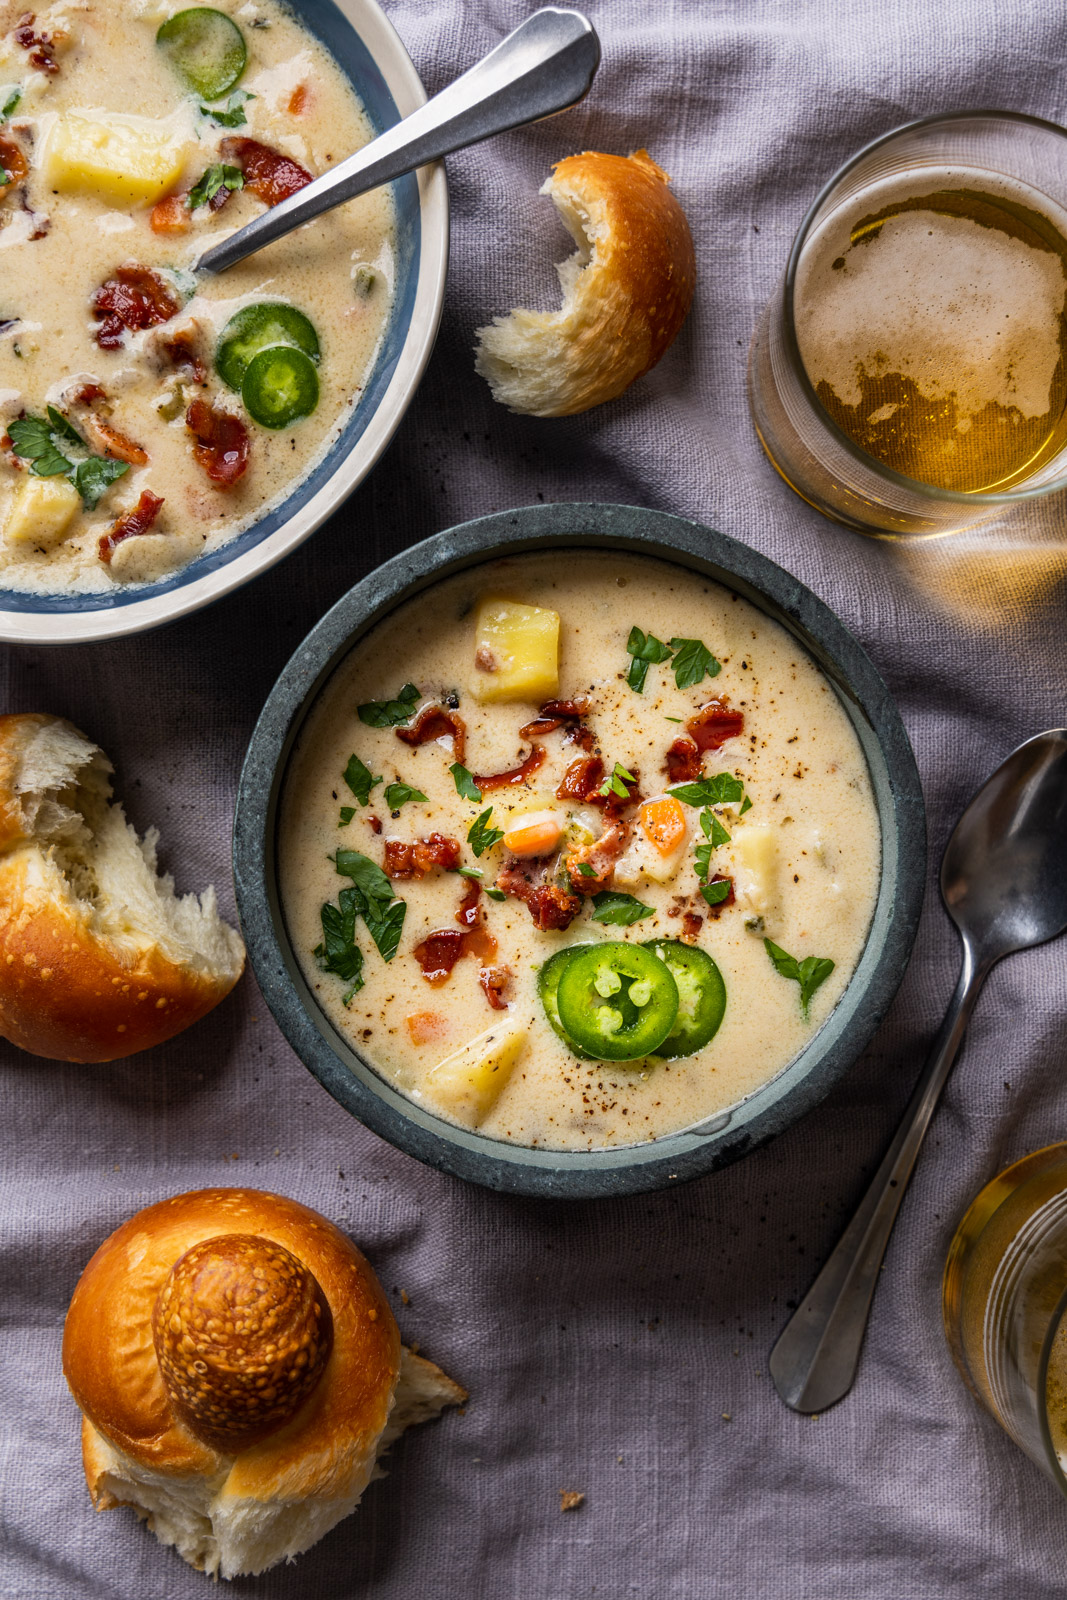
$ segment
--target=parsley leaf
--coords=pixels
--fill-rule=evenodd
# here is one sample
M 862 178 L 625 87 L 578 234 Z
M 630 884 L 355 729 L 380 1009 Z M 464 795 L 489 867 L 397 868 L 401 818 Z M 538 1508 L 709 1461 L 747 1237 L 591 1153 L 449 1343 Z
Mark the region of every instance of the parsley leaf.
M 353 888 L 340 891 L 337 907 L 327 901 L 321 908 L 323 942 L 313 951 L 322 970 L 336 975 L 351 985 L 343 997 L 343 1005 L 348 1006 L 354 994 L 363 987 L 363 954 L 355 942 L 355 923 L 358 910 L 358 891 Z
M 371 727 L 382 728 L 397 726 L 410 720 L 420 696 L 420 691 L 413 683 L 407 683 L 400 690 L 396 698 L 392 700 L 367 703 L 357 706 L 357 713 L 361 722 Z
M 504 831 L 491 826 L 493 808 L 489 807 L 476 818 L 468 831 L 467 840 L 474 852 L 478 859 L 504 837 Z
M 244 174 L 239 167 L 218 163 L 209 167 L 187 195 L 187 205 L 191 211 L 209 203 L 221 189 L 225 188 L 232 191 L 239 190 L 244 186 Z
M 670 648 L 675 652 L 672 664 L 677 688 L 682 689 L 699 684 L 705 677 L 714 678 L 721 672 L 721 664 L 698 639 L 671 638 Z
M 482 801 L 482 794 L 475 783 L 472 775 L 467 768 L 458 762 L 454 762 L 449 769 L 454 779 L 457 794 L 461 797 L 476 803 Z
M 726 876 L 700 885 L 700 893 L 709 906 L 719 904 L 728 898 L 732 888 L 732 880 Z
M 344 826 L 348 825 L 355 814 L 355 808 L 351 806 L 343 806 L 340 808 L 339 821 L 339 825 Z
M 5 121 L 13 114 L 22 99 L 22 90 L 19 85 L 5 87 L 0 92 L 3 96 L 3 103 L 0 107 L 0 122 Z
M 48 404 L 46 408 L 48 420 L 53 434 L 84 449 L 88 448 L 85 441 L 65 416 L 53 404 Z
M 741 804 L 738 815 L 743 816 L 748 810 L 752 808 L 753 803 L 747 794 L 746 794 Z
M 360 852 L 339 848 L 334 859 L 337 872 L 351 878 L 358 896 L 357 905 L 373 940 L 384 960 L 389 961 L 396 954 L 406 911 L 406 903 L 394 896 L 392 884 L 380 867 Z
M 588 863 L 582 862 L 576 863 L 576 871 L 582 876 L 594 878 L 598 876 L 596 869 Z
M 820 986 L 833 972 L 835 964 L 831 959 L 810 956 L 799 962 L 768 938 L 764 938 L 764 943 L 767 953 L 779 974 L 785 978 L 799 982 L 801 1009 L 806 1020 L 809 1015 L 810 1001 Z
M 605 890 L 593 896 L 593 903 L 596 908 L 592 917 L 593 922 L 622 926 L 629 926 L 654 914 L 654 908 L 644 904 L 631 895 Z
M 487 896 L 495 901 L 504 901 L 507 897 L 505 893 L 497 888 L 486 886 L 483 891 Z
M 461 867 L 455 869 L 458 874 L 475 881 L 481 881 L 484 876 L 483 870 L 479 868 Z
M 32 463 L 31 470 L 34 475 L 41 477 L 57 476 L 72 471 L 73 463 L 59 451 L 53 438 L 54 429 L 47 420 L 30 415 L 12 420 L 6 429 L 16 454 Z
M 424 793 L 402 781 L 398 781 L 387 786 L 384 792 L 386 804 L 391 811 L 398 809 L 406 803 L 410 801 L 426 802 L 428 797 Z
M 698 807 L 733 804 L 744 800 L 744 787 L 742 782 L 730 773 L 725 772 L 702 778 L 692 783 L 671 786 L 668 792 L 686 805 Z
M 109 486 L 129 471 L 129 464 L 109 458 L 93 456 L 78 463 L 70 479 L 81 496 L 86 510 L 92 511 Z
M 643 691 L 649 664 L 661 662 L 670 659 L 671 651 L 661 640 L 652 635 L 647 635 L 636 625 L 631 628 L 627 642 L 627 651 L 632 658 L 627 676 L 627 681 L 630 687 L 639 693 Z
M 247 119 L 243 108 L 244 104 L 257 97 L 243 90 L 237 90 L 230 96 L 224 108 L 199 105 L 200 112 L 218 125 L 228 128 L 237 128 L 246 124 Z
M 627 784 L 632 784 L 637 781 L 634 775 L 624 768 L 620 763 L 616 762 L 612 773 L 599 787 L 596 793 L 605 796 L 613 793 L 624 800 L 630 796 Z
M 347 785 L 362 807 L 369 803 L 371 789 L 382 781 L 381 775 L 375 777 L 357 755 L 351 754 L 343 775 Z
M 363 913 L 365 923 L 380 954 L 387 963 L 396 955 L 402 931 L 406 912 L 406 903 L 400 898 L 379 913 L 369 909 Z

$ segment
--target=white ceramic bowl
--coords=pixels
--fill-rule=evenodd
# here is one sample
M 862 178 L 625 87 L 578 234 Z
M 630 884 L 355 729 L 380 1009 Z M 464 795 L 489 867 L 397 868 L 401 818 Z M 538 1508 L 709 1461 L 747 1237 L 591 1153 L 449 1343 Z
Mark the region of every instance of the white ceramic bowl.
M 225 595 L 271 567 L 309 537 L 366 476 L 388 444 L 418 386 L 433 346 L 442 308 L 448 253 L 448 201 L 444 169 L 440 164 L 399 180 L 393 187 L 398 215 L 397 280 L 393 311 L 373 373 L 347 427 L 320 463 L 283 503 L 229 543 L 155 583 L 96 595 L 30 594 L 0 587 L 0 639 L 7 642 L 62 643 L 104 639 L 142 631 L 177 619 Z M 376 130 L 383 131 L 426 101 L 425 91 L 402 42 L 375 0 L 292 0 L 294 10 L 331 52 L 350 78 Z

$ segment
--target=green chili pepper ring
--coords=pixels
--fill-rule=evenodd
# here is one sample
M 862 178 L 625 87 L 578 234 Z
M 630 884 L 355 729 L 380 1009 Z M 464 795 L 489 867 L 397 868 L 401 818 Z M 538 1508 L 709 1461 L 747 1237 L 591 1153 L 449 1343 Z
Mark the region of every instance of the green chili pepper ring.
M 538 976 L 538 992 L 548 1021 L 553 1030 L 573 1054 L 587 1060 L 587 1054 L 576 1046 L 563 1027 L 559 1017 L 558 1000 L 558 988 L 563 969 L 578 951 L 594 947 L 587 943 L 561 948 L 541 966 Z
M 653 940 L 643 946 L 664 962 L 675 980 L 679 996 L 678 1012 L 672 1031 L 654 1052 L 658 1057 L 670 1059 L 691 1055 L 709 1043 L 721 1024 L 726 1009 L 726 987 L 720 971 L 714 960 L 699 948 L 674 940 Z
M 315 328 L 303 312 L 285 302 L 262 302 L 244 306 L 230 318 L 220 335 L 215 358 L 216 370 L 224 382 L 234 391 L 240 391 L 249 364 L 262 350 L 280 346 L 298 349 L 317 364 L 320 358 L 320 347 Z
M 201 6 L 181 10 L 163 23 L 157 31 L 156 42 L 185 83 L 199 96 L 208 100 L 217 99 L 235 85 L 247 64 L 247 49 L 243 33 L 228 15 L 213 8 Z
M 592 1057 L 605 1060 L 636 1060 L 653 1053 L 670 1034 L 677 1016 L 679 1000 L 677 982 L 666 963 L 645 947 L 620 941 L 606 941 L 577 951 L 563 967 L 557 991 L 559 1019 L 569 1038 Z

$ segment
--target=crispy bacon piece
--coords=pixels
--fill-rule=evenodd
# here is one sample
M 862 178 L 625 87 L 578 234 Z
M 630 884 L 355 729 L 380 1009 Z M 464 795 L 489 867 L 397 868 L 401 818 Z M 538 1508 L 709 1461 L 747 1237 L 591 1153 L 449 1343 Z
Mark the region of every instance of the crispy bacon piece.
M 60 70 L 55 58 L 55 42 L 52 36 L 45 33 L 38 33 L 34 27 L 36 18 L 34 13 L 25 13 L 20 18 L 14 32 L 14 37 L 17 44 L 28 52 L 30 64 L 49 75 L 55 75 Z
M 530 739 L 547 735 L 565 724 L 579 720 L 588 713 L 588 700 L 551 700 L 541 706 L 538 717 L 525 725 L 519 730 L 521 738 Z
M 436 868 L 454 870 L 460 859 L 461 847 L 456 840 L 437 832 L 412 843 L 391 839 L 385 841 L 384 871 L 390 879 L 420 879 Z
M 0 136 L 0 167 L 6 175 L 0 182 L 0 199 L 4 196 L 15 186 L 24 180 L 28 172 L 28 163 L 22 150 L 15 140 L 5 136 Z
M 243 173 L 246 187 L 271 208 L 312 182 L 312 175 L 291 158 L 249 137 L 228 137 L 220 141 L 219 154 L 222 162 L 238 167 Z
M 423 708 L 412 723 L 405 727 L 397 727 L 395 731 L 397 738 L 410 746 L 417 747 L 442 737 L 451 737 L 453 754 L 456 761 L 462 763 L 464 758 L 466 729 L 464 721 L 456 713 L 440 705 L 432 704 Z
M 70 397 L 73 404 L 92 405 L 98 401 L 107 400 L 106 392 L 102 386 L 93 380 L 89 380 L 85 383 Z
M 496 880 L 496 887 L 506 894 L 526 903 L 535 924 L 541 931 L 567 928 L 581 908 L 581 898 L 555 885 L 540 881 L 551 858 L 532 859 L 521 862 L 511 857 Z
M 436 987 L 447 981 L 455 965 L 463 956 L 471 954 L 488 963 L 497 953 L 496 940 L 481 927 L 464 930 L 446 928 L 432 931 L 413 951 L 427 982 Z
M 159 351 L 181 376 L 189 381 L 201 384 L 206 383 L 207 371 L 197 347 L 197 334 L 192 326 L 176 330 L 170 337 L 160 338 Z
M 567 867 L 571 888 L 575 894 L 593 894 L 603 889 L 612 876 L 615 865 L 625 846 L 629 833 L 629 826 L 616 816 L 609 815 L 605 832 L 593 843 L 575 851 L 567 857 Z M 578 871 L 579 864 L 593 868 L 592 876 Z
M 633 806 L 643 804 L 644 797 L 639 790 L 640 769 L 635 766 L 631 769 L 633 778 L 623 784 L 627 794 L 621 795 L 611 788 L 606 795 L 598 788 L 587 797 L 588 803 L 602 809 L 613 817 Z
M 249 432 L 244 423 L 231 413 L 218 411 L 205 399 L 196 398 L 186 412 L 186 426 L 195 436 L 194 457 L 210 479 L 224 489 L 231 487 L 247 470 L 250 452 Z
M 100 560 L 109 565 L 114 551 L 118 544 L 129 538 L 146 533 L 153 523 L 165 501 L 146 489 L 142 491 L 136 506 L 118 519 L 110 531 L 99 539 L 98 550 Z
M 474 775 L 473 782 L 483 793 L 507 786 L 516 785 L 525 781 L 540 768 L 546 758 L 546 753 L 542 746 L 534 746 L 526 757 L 517 767 L 501 773 L 486 775 Z
M 91 413 L 85 420 L 86 431 L 92 435 L 93 443 L 97 445 L 106 456 L 126 462 L 131 465 L 145 465 L 149 460 L 149 456 L 145 449 L 102 418 Z
M 481 886 L 478 880 L 470 880 L 455 914 L 455 919 L 460 926 L 467 929 L 479 926 L 481 919 L 480 899 L 481 895 Z
M 713 905 L 708 905 L 708 915 L 714 919 L 718 918 L 724 909 L 735 903 L 735 895 L 732 879 L 724 875 L 716 874 L 708 881 L 712 884 L 728 883 L 730 887 L 728 892 L 724 899 Z
M 584 802 L 597 790 L 603 778 L 604 764 L 601 758 L 585 756 L 570 763 L 556 792 L 556 797 L 561 800 L 573 800 Z
M 732 710 L 724 700 L 716 699 L 703 706 L 694 717 L 685 724 L 687 730 L 701 752 L 708 750 L 717 750 L 730 739 L 740 735 L 744 726 L 743 713 Z
M 688 909 L 683 912 L 682 917 L 681 937 L 683 941 L 690 943 L 695 941 L 703 924 L 703 919 L 694 909 Z
M 480 971 L 479 980 L 489 1004 L 494 1010 L 508 1010 L 508 1004 L 505 995 L 512 976 L 510 969 L 506 966 L 485 965 Z
M 114 349 L 122 346 L 126 330 L 141 330 L 170 320 L 180 309 L 179 302 L 165 281 L 151 269 L 135 265 L 117 267 L 114 274 L 91 297 L 91 310 L 100 323 L 96 333 L 96 341 L 101 348 Z
M 376 835 L 380 835 L 382 831 L 382 823 L 380 818 L 372 814 L 365 819 L 366 823 Z
M 701 776 L 702 770 L 701 754 L 697 745 L 688 739 L 679 738 L 673 742 L 666 754 L 664 769 L 670 784 L 695 781 Z

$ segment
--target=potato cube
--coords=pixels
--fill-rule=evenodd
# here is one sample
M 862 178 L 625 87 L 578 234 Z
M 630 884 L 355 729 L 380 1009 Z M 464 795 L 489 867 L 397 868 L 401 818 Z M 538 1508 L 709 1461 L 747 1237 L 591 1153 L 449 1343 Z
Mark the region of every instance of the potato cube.
M 14 492 L 4 531 L 8 542 L 50 548 L 62 540 L 69 531 L 74 518 L 81 507 L 81 496 L 68 479 L 62 476 L 42 478 L 28 473 L 23 474 Z
M 480 603 L 477 614 L 475 640 L 475 670 L 470 689 L 475 698 L 483 703 L 526 700 L 538 702 L 558 695 L 559 615 L 553 611 L 499 598 L 487 598 Z
M 184 169 L 185 143 L 168 124 L 137 116 L 117 114 L 106 117 L 74 112 L 59 115 L 48 137 L 42 164 L 46 182 L 52 190 L 90 193 L 115 206 L 155 202 L 177 183 Z
M 429 1074 L 425 1088 L 426 1097 L 450 1115 L 472 1127 L 478 1125 L 491 1110 L 505 1087 L 527 1039 L 527 1030 L 516 1020 L 505 1018 L 442 1060 Z
M 744 824 L 737 827 L 732 837 L 731 854 L 739 875 L 736 887 L 738 894 L 755 913 L 766 918 L 776 909 L 778 897 L 779 846 L 777 829 L 771 825 L 759 824 Z

